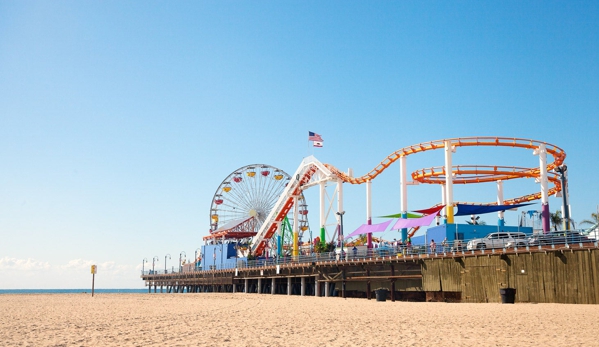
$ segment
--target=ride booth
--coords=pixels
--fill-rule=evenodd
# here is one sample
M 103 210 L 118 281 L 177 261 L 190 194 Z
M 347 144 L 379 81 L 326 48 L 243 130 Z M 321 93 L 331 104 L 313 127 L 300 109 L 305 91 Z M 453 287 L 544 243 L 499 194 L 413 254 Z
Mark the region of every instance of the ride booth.
M 230 269 L 238 267 L 239 262 L 246 263 L 248 258 L 237 257 L 236 251 L 234 243 L 219 243 L 217 244 L 211 244 L 202 246 L 202 270 L 211 270 Z

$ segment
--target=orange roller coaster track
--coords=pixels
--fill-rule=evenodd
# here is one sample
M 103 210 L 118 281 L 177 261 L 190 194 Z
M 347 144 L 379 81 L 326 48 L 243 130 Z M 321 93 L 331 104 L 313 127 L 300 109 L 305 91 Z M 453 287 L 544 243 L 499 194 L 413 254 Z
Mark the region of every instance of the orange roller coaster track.
M 471 147 L 476 146 L 521 148 L 535 150 L 544 143 L 547 152 L 555 159 L 547 164 L 548 178 L 555 186 L 549 190 L 548 195 L 552 195 L 562 190 L 558 176 L 549 172 L 564 163 L 566 155 L 565 151 L 559 147 L 545 142 L 528 139 L 500 137 L 467 137 L 465 138 L 455 138 L 425 142 L 400 149 L 387 156 L 383 161 L 367 174 L 359 177 L 351 177 L 329 164 L 324 164 L 327 168 L 344 182 L 355 184 L 362 184 L 374 179 L 393 163 L 402 157 L 406 157 L 413 154 L 445 148 L 445 142 L 448 141 L 452 147 Z M 489 182 L 519 178 L 540 178 L 540 168 L 525 168 L 498 166 L 481 166 L 471 165 L 469 166 L 454 166 L 451 173 L 456 176 L 454 183 L 460 184 Z M 444 184 L 445 170 L 444 166 L 434 168 L 417 170 L 412 173 L 413 179 L 422 183 L 437 184 Z M 540 199 L 542 194 L 539 192 L 504 201 L 504 204 L 515 204 Z

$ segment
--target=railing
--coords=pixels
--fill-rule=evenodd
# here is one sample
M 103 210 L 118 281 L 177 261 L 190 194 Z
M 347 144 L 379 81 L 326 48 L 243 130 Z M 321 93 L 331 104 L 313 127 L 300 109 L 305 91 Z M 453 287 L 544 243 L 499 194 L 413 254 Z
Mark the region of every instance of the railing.
M 198 267 L 191 269 L 180 270 L 175 268 L 167 270 L 144 270 L 141 275 L 166 275 L 184 273 L 192 273 L 201 271 L 242 269 L 268 267 L 275 267 L 279 265 L 315 264 L 325 262 L 344 262 L 374 260 L 388 257 L 400 258 L 404 257 L 415 258 L 440 257 L 473 254 L 499 253 L 564 248 L 599 248 L 599 244 L 597 239 L 590 238 L 580 233 L 572 235 L 564 236 L 563 232 L 558 231 L 545 234 L 528 235 L 527 238 L 507 239 L 490 239 L 480 238 L 468 240 L 459 240 L 435 244 L 433 249 L 430 245 L 413 245 L 409 247 L 405 245 L 390 247 L 383 246 L 379 248 L 364 250 L 345 248 L 343 252 L 339 250 L 333 252 L 321 253 L 303 254 L 295 257 L 291 256 L 274 257 L 251 260 L 239 259 L 234 262 L 212 265 L 206 268 Z

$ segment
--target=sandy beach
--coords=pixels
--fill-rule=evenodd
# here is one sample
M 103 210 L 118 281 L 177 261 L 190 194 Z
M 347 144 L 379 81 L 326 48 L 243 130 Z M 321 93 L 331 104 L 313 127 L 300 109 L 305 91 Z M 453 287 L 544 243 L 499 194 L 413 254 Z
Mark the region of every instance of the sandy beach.
M 373 300 L 246 294 L 99 294 L 93 297 L 89 294 L 0 295 L 0 346 L 381 346 L 385 345 L 396 346 L 586 346 L 597 345 L 599 311 L 598 306 L 554 304 L 470 304 L 391 302 L 377 302 Z

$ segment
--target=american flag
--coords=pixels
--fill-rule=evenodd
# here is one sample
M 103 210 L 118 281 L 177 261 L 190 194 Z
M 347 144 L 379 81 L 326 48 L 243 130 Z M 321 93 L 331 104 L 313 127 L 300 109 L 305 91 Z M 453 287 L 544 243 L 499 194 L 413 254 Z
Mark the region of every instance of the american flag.
M 323 142 L 322 136 L 313 132 L 309 132 L 309 141 L 314 141 Z

